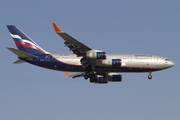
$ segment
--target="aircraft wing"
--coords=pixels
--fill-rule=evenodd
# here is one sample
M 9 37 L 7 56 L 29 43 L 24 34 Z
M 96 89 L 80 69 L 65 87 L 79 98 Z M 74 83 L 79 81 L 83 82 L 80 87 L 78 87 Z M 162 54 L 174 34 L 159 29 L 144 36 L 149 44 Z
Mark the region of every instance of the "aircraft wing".
M 64 44 L 68 47 L 69 47 L 70 50 L 74 52 L 73 53 L 77 55 L 78 56 L 83 56 L 87 51 L 92 50 L 92 49 L 80 42 L 66 33 L 61 31 L 56 25 L 57 24 L 53 23 L 54 28 L 56 33 L 62 38 L 65 40 Z
M 67 72 L 66 71 L 64 72 L 67 77 L 77 78 L 78 77 L 83 77 L 84 76 L 84 72 L 79 73 L 72 75 L 71 75 Z

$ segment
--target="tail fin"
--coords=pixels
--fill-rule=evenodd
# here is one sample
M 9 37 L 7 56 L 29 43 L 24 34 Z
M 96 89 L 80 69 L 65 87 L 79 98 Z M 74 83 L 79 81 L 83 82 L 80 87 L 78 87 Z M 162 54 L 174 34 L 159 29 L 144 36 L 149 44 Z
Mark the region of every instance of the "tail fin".
M 7 25 L 7 27 L 14 41 L 17 46 L 18 49 L 24 52 L 26 52 L 32 54 L 48 54 L 48 52 L 47 52 L 41 48 L 41 47 L 28 37 L 28 36 L 15 26 L 13 25 Z

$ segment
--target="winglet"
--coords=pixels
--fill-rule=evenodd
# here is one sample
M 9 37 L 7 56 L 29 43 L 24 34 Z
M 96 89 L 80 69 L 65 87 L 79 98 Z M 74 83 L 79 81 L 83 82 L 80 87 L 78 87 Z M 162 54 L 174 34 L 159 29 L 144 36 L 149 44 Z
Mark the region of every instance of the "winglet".
M 52 23 L 54 28 L 55 32 L 62 32 L 57 26 L 55 23 Z
M 67 77 L 72 76 L 67 72 L 66 71 L 64 72 Z

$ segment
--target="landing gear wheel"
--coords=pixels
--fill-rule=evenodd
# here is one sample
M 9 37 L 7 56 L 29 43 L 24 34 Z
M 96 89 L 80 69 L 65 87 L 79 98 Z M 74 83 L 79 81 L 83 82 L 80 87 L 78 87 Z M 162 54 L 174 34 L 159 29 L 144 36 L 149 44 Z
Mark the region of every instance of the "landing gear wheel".
M 91 76 L 90 78 L 90 82 L 94 82 L 94 80 Z
M 84 79 L 88 80 L 86 79 L 90 78 L 88 76 L 84 76 Z
M 152 75 L 148 75 L 148 79 L 152 79 Z
M 90 72 L 89 71 L 84 74 L 84 78 L 86 81 L 89 77 L 90 79 Z
M 148 77 L 148 79 L 152 79 L 152 74 L 151 76 L 152 72 L 150 70 Z

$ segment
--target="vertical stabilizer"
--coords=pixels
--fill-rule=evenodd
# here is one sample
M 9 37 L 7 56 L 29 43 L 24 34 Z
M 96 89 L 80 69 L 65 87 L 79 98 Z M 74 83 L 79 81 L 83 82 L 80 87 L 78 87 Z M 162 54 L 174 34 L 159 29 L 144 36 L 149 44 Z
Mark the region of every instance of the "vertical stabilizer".
M 11 36 L 12 36 L 13 39 L 18 49 L 25 52 L 32 54 L 47 54 L 49 53 L 44 50 L 37 44 L 24 33 L 18 28 L 16 26 L 12 25 L 7 25 L 9 31 Z

